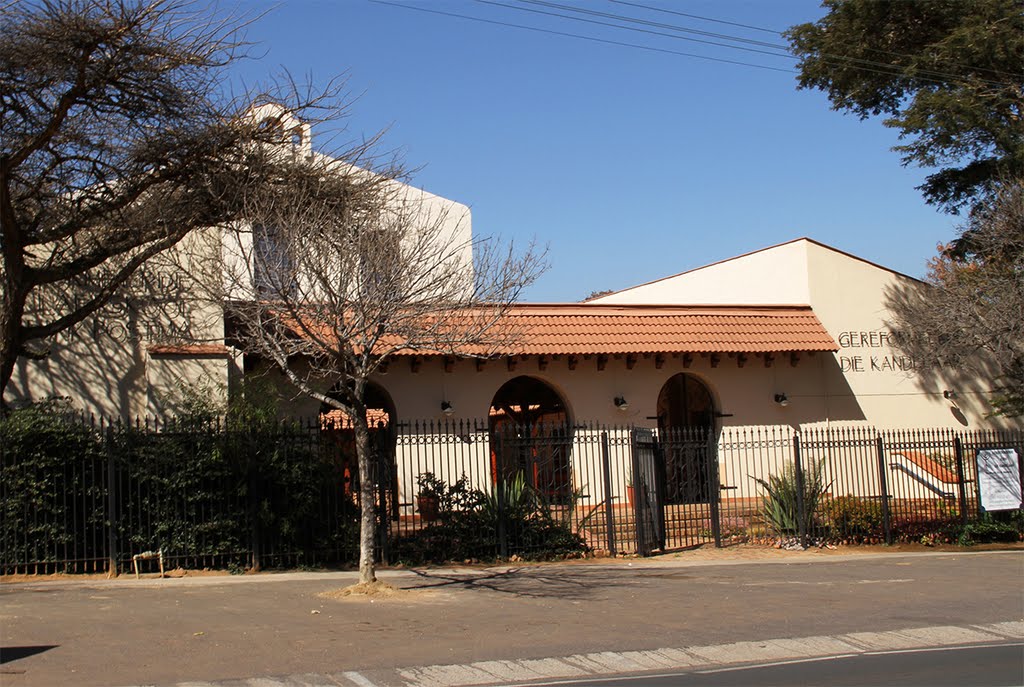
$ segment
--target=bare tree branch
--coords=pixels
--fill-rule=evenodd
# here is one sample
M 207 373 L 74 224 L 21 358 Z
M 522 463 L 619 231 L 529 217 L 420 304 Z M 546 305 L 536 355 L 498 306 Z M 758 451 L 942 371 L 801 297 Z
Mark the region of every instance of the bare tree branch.
M 300 392 L 348 415 L 354 429 L 360 476 L 362 517 L 360 570 L 362 582 L 373 580 L 374 502 L 365 397 L 368 379 L 391 357 L 404 351 L 434 354 L 487 355 L 510 344 L 517 334 L 502 319 L 510 306 L 545 267 L 544 257 L 531 246 L 523 253 L 498 241 L 471 238 L 467 209 L 400 183 L 401 168 L 372 168 L 372 147 L 356 149 L 345 159 L 293 156 L 278 181 L 245 198 L 244 221 L 236 223 L 229 234 L 225 278 L 211 294 L 226 303 L 230 338 L 247 352 L 273 363 Z
M 0 6 L 0 239 L 0 400 L 6 390 L 17 357 L 95 313 L 130 283 L 132 275 L 152 256 L 176 246 L 190 232 L 236 220 L 250 189 L 277 180 L 277 160 L 261 144 L 279 140 L 283 132 L 249 116 L 252 103 L 275 101 L 282 112 L 325 120 L 345 114 L 344 80 L 333 81 L 326 89 L 301 88 L 289 79 L 271 83 L 267 90 L 232 98 L 226 90 L 226 67 L 243 56 L 247 45 L 241 33 L 247 21 L 185 0 L 14 0 Z
M 1024 415 L 1024 180 L 1003 181 L 992 206 L 973 215 L 961 231 L 960 250 L 948 251 L 940 245 L 940 255 L 931 262 L 928 285 L 920 288 L 906 286 L 892 290 L 887 294 L 888 304 L 894 315 L 893 329 L 901 349 L 913 358 L 920 372 L 954 385 L 966 376 L 978 376 L 990 382 L 995 412 L 1011 416 Z M 969 246 L 970 253 L 962 253 L 963 246 Z

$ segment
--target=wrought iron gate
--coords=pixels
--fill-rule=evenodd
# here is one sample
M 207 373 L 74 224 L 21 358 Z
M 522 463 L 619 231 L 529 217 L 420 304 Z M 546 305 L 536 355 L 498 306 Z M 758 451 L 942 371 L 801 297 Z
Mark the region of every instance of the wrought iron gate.
M 706 427 L 686 427 L 660 430 L 658 438 L 659 448 L 658 456 L 662 462 L 665 476 L 662 509 L 665 525 L 665 546 L 670 549 L 686 548 L 714 541 L 720 544 L 720 526 L 719 509 L 721 494 L 718 473 L 717 445 L 712 432 Z
M 634 429 L 631 434 L 632 446 L 632 479 L 634 494 L 634 513 L 636 529 L 637 552 L 641 555 L 648 556 L 656 549 L 663 549 L 665 545 L 664 496 L 664 462 L 654 432 L 649 429 Z

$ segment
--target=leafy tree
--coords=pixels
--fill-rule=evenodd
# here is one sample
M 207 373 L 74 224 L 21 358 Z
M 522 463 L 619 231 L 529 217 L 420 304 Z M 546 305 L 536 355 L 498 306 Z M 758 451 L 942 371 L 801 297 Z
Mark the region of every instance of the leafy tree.
M 0 400 L 19 356 L 46 356 L 48 339 L 79 324 L 127 287 L 131 278 L 148 259 L 175 246 L 194 229 L 218 225 L 238 215 L 240 190 L 267 177 L 268 168 L 253 164 L 251 143 L 277 134 L 257 128 L 245 114 L 250 97 L 234 99 L 224 91 L 225 69 L 244 53 L 237 33 L 243 24 L 210 11 L 197 11 L 189 0 L 13 0 L 0 4 L 0 363 Z
M 919 188 L 928 202 L 952 213 L 979 207 L 992 196 L 1001 178 L 1024 178 L 1024 128 L 1021 120 L 1024 97 L 1020 68 L 1024 62 L 1024 13 L 1018 0 L 824 0 L 829 13 L 817 22 L 794 26 L 785 34 L 799 62 L 799 86 L 825 90 L 834 108 L 865 118 L 885 115 L 884 125 L 898 130 L 904 143 L 893 148 L 902 154 L 903 164 L 937 168 Z
M 946 246 L 939 245 L 939 255 L 930 262 L 927 287 L 919 288 L 904 286 L 888 293 L 888 305 L 895 316 L 891 325 L 902 350 L 914 358 L 916 367 L 924 374 L 941 377 L 955 389 L 957 380 L 969 375 L 992 380 L 995 412 L 1009 416 L 1024 416 L 1024 180 L 1003 183 L 990 209 L 976 211 L 961 229 L 961 236 L 971 236 L 968 251 L 949 251 Z

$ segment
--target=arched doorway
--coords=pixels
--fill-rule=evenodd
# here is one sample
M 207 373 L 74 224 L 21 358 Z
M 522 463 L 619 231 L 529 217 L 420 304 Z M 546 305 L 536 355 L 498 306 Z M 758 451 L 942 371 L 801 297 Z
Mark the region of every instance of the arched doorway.
M 572 432 L 568 407 L 559 393 L 541 379 L 521 375 L 503 384 L 494 396 L 489 411 L 490 445 L 492 478 L 496 483 L 499 479 L 512 484 L 520 478 L 542 498 L 552 504 L 567 504 L 572 498 L 571 448 Z
M 398 518 L 397 475 L 395 460 L 396 428 L 397 418 L 394 403 L 389 393 L 381 386 L 373 382 L 368 382 L 364 394 L 370 438 L 370 445 L 376 459 L 372 461 L 374 470 L 379 471 L 382 466 L 386 474 L 375 474 L 375 482 L 386 487 L 382 496 L 388 503 L 388 510 L 394 520 Z M 345 413 L 324 403 L 320 410 L 320 428 L 324 445 L 333 448 L 341 475 L 344 495 L 357 501 L 359 490 L 359 473 L 352 419 Z M 334 396 L 339 392 L 336 387 L 329 395 Z
M 664 450 L 665 462 L 665 488 L 667 502 L 676 504 L 693 503 L 707 503 L 711 497 L 709 436 L 714 428 L 716 415 L 713 398 L 709 388 L 698 378 L 688 373 L 679 373 L 668 379 L 659 393 L 657 407 L 657 418 L 660 442 Z

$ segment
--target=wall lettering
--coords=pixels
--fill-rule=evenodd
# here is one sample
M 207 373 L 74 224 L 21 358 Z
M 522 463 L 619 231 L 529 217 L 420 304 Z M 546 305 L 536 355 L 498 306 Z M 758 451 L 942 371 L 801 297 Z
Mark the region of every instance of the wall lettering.
M 840 332 L 837 339 L 841 351 L 836 355 L 843 373 L 906 373 L 913 372 L 915 367 L 912 357 L 899 354 L 892 350 L 895 340 L 891 333 L 883 330 L 869 331 L 850 330 Z M 875 349 L 862 351 L 857 349 Z
M 78 325 L 57 334 L 55 339 L 63 343 L 96 341 L 104 337 L 121 344 L 152 343 L 171 343 L 192 339 L 196 325 L 193 309 L 196 305 L 189 301 L 185 281 L 180 272 L 173 269 L 155 267 L 147 265 L 132 276 L 126 284 L 99 310 Z M 95 275 L 86 274 L 74 282 L 55 285 L 48 289 L 38 289 L 32 293 L 28 311 L 28 322 L 53 318 L 52 313 L 68 312 L 85 304 L 106 282 Z

